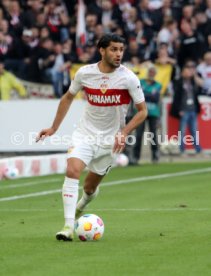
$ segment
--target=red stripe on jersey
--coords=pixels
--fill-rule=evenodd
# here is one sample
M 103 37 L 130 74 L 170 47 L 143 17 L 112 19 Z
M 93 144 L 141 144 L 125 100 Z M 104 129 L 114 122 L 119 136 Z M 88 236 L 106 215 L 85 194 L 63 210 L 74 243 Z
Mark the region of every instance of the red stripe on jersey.
M 100 106 L 116 106 L 125 104 L 129 104 L 131 99 L 130 95 L 127 89 L 105 89 L 105 93 L 103 93 L 103 89 L 96 89 L 85 87 L 84 88 L 85 93 L 86 91 L 88 101 L 91 105 Z

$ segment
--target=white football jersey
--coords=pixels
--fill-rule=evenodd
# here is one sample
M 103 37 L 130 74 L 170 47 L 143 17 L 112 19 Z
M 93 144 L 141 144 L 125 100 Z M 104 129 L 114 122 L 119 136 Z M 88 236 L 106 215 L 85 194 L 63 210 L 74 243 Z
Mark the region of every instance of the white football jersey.
M 69 92 L 74 95 L 81 90 L 85 91 L 87 98 L 87 104 L 79 126 L 80 130 L 84 135 L 101 136 L 115 136 L 118 131 L 125 125 L 125 119 L 129 103 L 130 103 L 131 99 L 137 104 L 144 101 L 144 95 L 139 80 L 135 74 L 125 66 L 121 65 L 113 73 L 103 73 L 99 70 L 98 63 L 94 64 L 86 65 L 80 68 L 77 72 L 69 88 Z M 101 141 L 100 145 L 109 145 L 108 138 L 107 141 Z

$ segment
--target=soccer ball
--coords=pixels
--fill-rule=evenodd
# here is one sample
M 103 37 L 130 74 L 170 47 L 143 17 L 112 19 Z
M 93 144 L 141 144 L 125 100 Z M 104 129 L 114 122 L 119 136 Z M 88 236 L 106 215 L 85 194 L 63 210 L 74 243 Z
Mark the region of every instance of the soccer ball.
M 19 175 L 19 170 L 15 167 L 8 167 L 4 170 L 3 175 L 3 177 L 7 179 L 14 179 L 18 177 Z
M 82 216 L 76 221 L 75 228 L 75 230 L 76 234 L 81 241 L 95 241 L 101 239 L 103 235 L 104 231 L 104 224 L 102 219 L 96 215 L 92 214 L 86 214 Z
M 116 158 L 116 162 L 115 162 L 117 166 L 124 167 L 125 167 L 129 164 L 129 160 L 127 156 L 125 154 L 121 153 L 119 154 L 118 154 Z

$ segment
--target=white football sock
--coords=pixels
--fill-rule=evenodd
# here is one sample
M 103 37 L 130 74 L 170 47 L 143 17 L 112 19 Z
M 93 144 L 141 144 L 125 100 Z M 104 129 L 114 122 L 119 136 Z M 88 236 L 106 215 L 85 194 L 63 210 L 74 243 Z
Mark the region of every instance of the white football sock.
M 97 187 L 94 193 L 90 195 L 88 195 L 83 189 L 83 193 L 81 198 L 77 204 L 77 208 L 76 206 L 77 209 L 82 211 L 88 204 L 91 201 L 95 198 L 96 198 L 99 192 L 99 187 Z
M 62 194 L 64 210 L 65 226 L 67 226 L 73 228 L 74 228 L 75 213 L 77 200 L 78 200 L 78 188 L 79 180 L 66 177 L 63 185 Z

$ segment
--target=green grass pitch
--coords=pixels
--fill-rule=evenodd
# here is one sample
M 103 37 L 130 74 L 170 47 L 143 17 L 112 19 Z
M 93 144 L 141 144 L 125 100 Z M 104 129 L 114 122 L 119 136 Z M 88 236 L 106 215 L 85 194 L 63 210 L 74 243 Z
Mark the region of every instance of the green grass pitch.
M 105 276 L 132 276 L 140 275 L 147 276 L 164 275 L 179 276 L 204 276 L 211 275 L 211 169 L 210 162 L 202 163 L 185 163 L 177 164 L 173 163 L 154 165 L 149 164 L 140 166 L 113 169 L 101 185 L 99 197 L 90 204 L 86 213 L 94 213 L 103 218 L 105 225 L 105 231 L 103 239 L 97 242 L 81 242 L 77 238 L 72 242 L 57 242 L 54 234 L 63 227 L 63 214 L 61 194 L 58 190 L 62 187 L 63 175 L 59 175 L 3 181 L 0 182 L 0 275 L 5 276 L 15 275 L 25 276 L 68 275 Z

